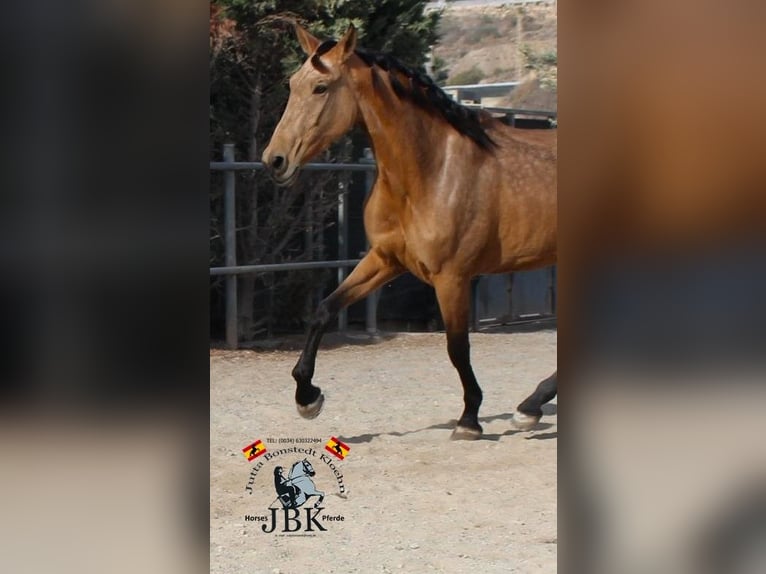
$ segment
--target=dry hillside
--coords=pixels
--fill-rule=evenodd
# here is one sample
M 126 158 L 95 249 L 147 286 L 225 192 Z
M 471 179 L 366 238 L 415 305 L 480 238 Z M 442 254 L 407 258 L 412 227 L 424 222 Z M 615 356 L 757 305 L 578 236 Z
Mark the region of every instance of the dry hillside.
M 444 77 L 446 71 L 446 84 L 460 84 L 487 83 L 522 80 L 526 84 L 515 90 L 503 105 L 518 107 L 556 110 L 557 60 L 557 17 L 555 5 L 537 5 L 515 6 L 509 5 L 496 7 L 446 8 L 442 16 L 440 27 L 440 42 L 434 49 L 434 73 Z

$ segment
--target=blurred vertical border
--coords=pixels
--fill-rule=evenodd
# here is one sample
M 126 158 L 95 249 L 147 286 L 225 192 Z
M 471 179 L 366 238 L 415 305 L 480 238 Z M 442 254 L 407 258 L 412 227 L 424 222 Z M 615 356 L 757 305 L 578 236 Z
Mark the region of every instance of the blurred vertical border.
M 560 240 L 559 291 L 560 409 L 560 571 L 590 573 L 738 573 L 766 571 L 766 452 L 764 448 L 766 392 L 766 164 L 764 154 L 766 78 L 763 71 L 765 9 L 756 1 L 625 0 L 621 2 L 579 1 L 559 3 L 559 158 Z
M 0 572 L 192 572 L 208 570 L 208 112 L 208 3 L 159 0 L 155 2 L 34 0 L 5 6 L 2 24 L 3 87 L 0 97 L 3 179 L 0 189 L 0 296 L 2 411 L 0 418 L 1 499 Z

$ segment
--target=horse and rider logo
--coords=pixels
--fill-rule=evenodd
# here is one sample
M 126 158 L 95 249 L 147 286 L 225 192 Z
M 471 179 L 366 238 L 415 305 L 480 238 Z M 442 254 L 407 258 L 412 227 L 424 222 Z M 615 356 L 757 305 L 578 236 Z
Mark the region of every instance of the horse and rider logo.
M 305 457 L 303 460 L 297 461 L 292 465 L 286 479 L 283 474 L 284 470 L 282 466 L 275 466 L 274 471 L 274 485 L 277 497 L 275 501 L 279 500 L 285 509 L 291 509 L 298 508 L 304 504 L 312 497 L 318 497 L 313 506 L 318 509 L 324 499 L 325 492 L 317 490 L 312 478 L 316 474 L 310 462 Z
M 342 471 L 338 463 L 348 456 L 350 448 L 333 435 L 324 445 L 324 451 L 320 450 L 323 442 L 320 438 L 284 438 L 256 440 L 241 450 L 248 462 L 254 461 L 250 470 L 250 475 L 245 491 L 252 495 L 259 496 L 260 489 L 256 487 L 257 477 L 274 463 L 271 484 L 267 489 L 268 499 L 263 498 L 263 512 L 245 514 L 245 522 L 255 522 L 263 533 L 289 536 L 298 535 L 314 536 L 318 532 L 326 531 L 329 525 L 345 521 L 343 514 L 327 514 L 324 504 L 327 492 L 317 489 L 317 473 L 313 465 L 319 465 L 320 472 L 333 474 L 337 485 L 337 496 L 342 499 L 346 498 L 346 488 Z

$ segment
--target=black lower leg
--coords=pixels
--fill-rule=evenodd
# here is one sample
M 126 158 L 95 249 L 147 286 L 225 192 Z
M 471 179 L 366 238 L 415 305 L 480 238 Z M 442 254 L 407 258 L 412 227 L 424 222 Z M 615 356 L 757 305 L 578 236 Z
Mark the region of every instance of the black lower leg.
M 339 311 L 338 301 L 331 296 L 321 302 L 312 321 L 305 346 L 292 372 L 293 377 L 297 384 L 295 398 L 298 404 L 304 406 L 314 403 L 321 393 L 321 389 L 311 384 L 314 373 L 317 352 L 321 339 L 329 324 Z
M 472 369 L 470 362 L 470 350 L 468 330 L 455 333 L 448 333 L 448 353 L 452 363 L 459 373 L 464 392 L 464 410 L 457 426 L 474 429 L 481 431 L 481 427 L 478 420 L 478 413 L 483 397 L 482 393 Z
M 551 376 L 540 382 L 534 392 L 517 407 L 518 411 L 531 416 L 542 417 L 542 405 L 550 401 L 556 396 L 557 390 L 557 372 L 554 372 Z

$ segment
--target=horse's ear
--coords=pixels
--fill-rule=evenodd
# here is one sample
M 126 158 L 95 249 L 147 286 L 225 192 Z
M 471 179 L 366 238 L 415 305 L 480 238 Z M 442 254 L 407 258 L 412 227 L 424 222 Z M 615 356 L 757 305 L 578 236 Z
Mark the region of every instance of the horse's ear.
M 340 57 L 341 61 L 345 61 L 351 54 L 353 54 L 356 47 L 357 35 L 355 28 L 351 23 L 348 29 L 344 35 L 338 43 L 338 46 L 340 50 Z
M 307 30 L 295 21 L 294 26 L 295 32 L 299 43 L 306 55 L 312 55 L 321 42 Z

